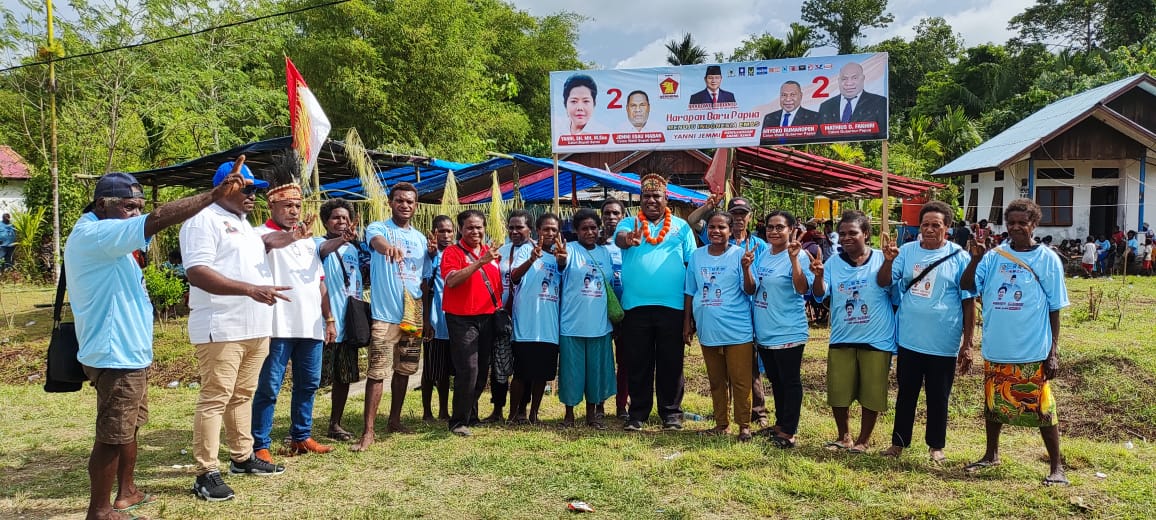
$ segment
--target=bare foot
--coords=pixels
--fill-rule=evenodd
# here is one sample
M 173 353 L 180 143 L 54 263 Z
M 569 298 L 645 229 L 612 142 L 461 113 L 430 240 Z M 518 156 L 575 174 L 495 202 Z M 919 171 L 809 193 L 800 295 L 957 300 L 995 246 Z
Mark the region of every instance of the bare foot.
M 847 450 L 850 453 L 859 454 L 866 453 L 869 448 L 869 444 L 863 443 L 857 443 Z
M 939 464 L 945 463 L 947 459 L 942 449 L 930 449 L 929 452 L 929 460 L 934 463 Z
M 361 452 L 367 450 L 374 442 L 374 435 L 372 431 L 368 431 L 353 445 L 350 447 L 350 451 L 355 452 Z
M 904 448 L 900 446 L 892 445 L 881 453 L 882 457 L 895 458 L 899 458 Z
M 156 500 L 154 496 L 143 492 L 136 488 L 130 495 L 118 498 L 113 502 L 112 507 L 116 510 L 121 511 L 150 503 Z
M 386 429 L 387 433 L 411 434 L 415 432 L 413 430 L 403 425 L 403 424 L 399 422 L 397 423 L 392 423 L 388 424 Z

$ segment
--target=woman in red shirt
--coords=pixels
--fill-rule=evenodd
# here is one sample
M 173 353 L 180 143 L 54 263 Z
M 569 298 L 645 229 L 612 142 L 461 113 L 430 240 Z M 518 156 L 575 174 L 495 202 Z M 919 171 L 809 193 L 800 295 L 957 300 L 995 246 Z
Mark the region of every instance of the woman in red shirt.
M 445 284 L 443 305 L 450 338 L 450 353 L 455 375 L 452 412 L 449 424 L 451 432 L 460 436 L 470 436 L 469 424 L 477 419 L 478 398 L 487 382 L 485 377 L 479 377 L 479 367 L 489 367 L 493 340 L 493 314 L 501 307 L 502 289 L 498 265 L 501 255 L 483 244 L 486 223 L 484 214 L 476 210 L 466 210 L 457 215 L 457 221 L 462 237 L 459 243 L 444 250 L 441 271 Z

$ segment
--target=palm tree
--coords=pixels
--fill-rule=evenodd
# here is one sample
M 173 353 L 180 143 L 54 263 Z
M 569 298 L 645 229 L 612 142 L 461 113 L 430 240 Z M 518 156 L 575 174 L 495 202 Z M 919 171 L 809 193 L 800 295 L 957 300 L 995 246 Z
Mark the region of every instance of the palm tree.
M 943 157 L 948 160 L 958 157 L 972 148 L 979 145 L 982 141 L 976 122 L 965 114 L 963 107 L 948 106 L 946 112 L 939 120 L 932 134 L 942 145 Z
M 791 31 L 786 35 L 785 48 L 785 57 L 789 58 L 798 57 L 805 57 L 813 47 L 815 38 L 813 29 L 798 23 L 791 23 Z
M 694 44 L 692 34 L 686 33 L 681 41 L 675 40 L 668 41 L 665 46 L 668 51 L 667 62 L 671 65 L 675 66 L 699 64 L 705 63 L 707 55 L 706 51 L 700 46 Z
M 929 116 L 918 114 L 911 117 L 905 125 L 900 136 L 900 142 L 905 145 L 908 152 L 916 159 L 937 166 L 941 165 L 944 152 L 942 144 L 932 136 L 932 121 Z

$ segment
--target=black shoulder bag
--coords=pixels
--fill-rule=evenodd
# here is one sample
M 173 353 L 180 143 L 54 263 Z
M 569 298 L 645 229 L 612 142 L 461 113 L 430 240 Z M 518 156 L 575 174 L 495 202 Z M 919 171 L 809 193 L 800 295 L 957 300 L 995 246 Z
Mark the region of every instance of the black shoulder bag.
M 368 346 L 371 341 L 372 309 L 369 302 L 352 296 L 347 296 L 345 314 L 343 318 L 344 344 L 350 347 L 361 348 Z M 346 288 L 349 284 L 349 274 L 339 248 L 332 253 L 339 259 Z M 362 291 L 362 287 L 358 287 L 357 291 Z
M 912 282 L 905 287 L 902 292 L 905 294 L 910 288 L 916 285 L 928 275 L 933 269 L 960 253 L 963 249 L 956 249 L 951 253 L 933 262 L 926 268 L 921 271 L 912 281 Z
M 55 301 L 53 317 L 53 328 L 47 355 L 46 381 L 44 386 L 44 390 L 51 393 L 72 392 L 79 391 L 88 379 L 84 372 L 82 364 L 77 360 L 79 345 L 74 322 L 62 322 L 62 312 L 66 287 L 65 271 L 62 265 Z

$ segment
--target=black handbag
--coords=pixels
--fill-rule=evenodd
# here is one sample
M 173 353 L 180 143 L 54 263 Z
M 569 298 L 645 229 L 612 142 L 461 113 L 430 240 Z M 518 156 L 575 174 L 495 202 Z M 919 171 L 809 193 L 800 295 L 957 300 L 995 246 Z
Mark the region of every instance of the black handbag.
M 343 319 L 344 335 L 344 344 L 356 348 L 363 348 L 369 345 L 371 341 L 372 311 L 370 303 L 352 296 L 347 296 L 345 314 Z M 350 283 L 347 268 L 341 255 L 335 250 L 332 254 L 336 255 L 341 265 L 346 287 Z
M 62 311 L 66 286 L 66 280 L 63 266 L 62 266 L 55 300 L 53 318 L 53 328 L 47 355 L 46 379 L 44 390 L 51 393 L 72 392 L 79 391 L 88 379 L 81 364 L 77 358 L 79 346 L 74 322 L 62 322 Z

